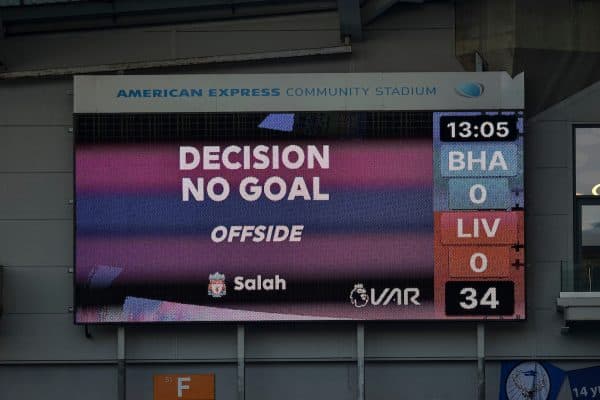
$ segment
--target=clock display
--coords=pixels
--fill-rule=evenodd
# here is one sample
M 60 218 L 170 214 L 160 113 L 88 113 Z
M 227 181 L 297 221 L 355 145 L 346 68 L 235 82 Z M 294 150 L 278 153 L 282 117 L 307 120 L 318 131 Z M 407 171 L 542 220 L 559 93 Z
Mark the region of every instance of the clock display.
M 444 142 L 488 141 L 516 141 L 518 134 L 517 123 L 517 119 L 516 115 L 478 115 L 474 116 L 447 116 L 441 117 L 440 124 L 440 139 Z

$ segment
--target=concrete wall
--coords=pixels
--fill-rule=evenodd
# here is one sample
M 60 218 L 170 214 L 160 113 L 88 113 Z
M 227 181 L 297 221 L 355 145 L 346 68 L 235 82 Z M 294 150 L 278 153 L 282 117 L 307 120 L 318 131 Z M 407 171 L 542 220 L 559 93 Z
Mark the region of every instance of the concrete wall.
M 470 70 L 474 69 L 473 51 L 479 52 L 485 60 L 490 70 L 505 70 L 514 75 L 524 71 L 526 75 L 527 109 L 536 114 L 576 93 L 600 79 L 600 26 L 597 22 L 600 18 L 600 3 L 595 1 L 549 0 L 457 0 L 456 5 L 456 53 L 464 66 Z
M 3 398 L 62 398 L 117 399 L 117 327 L 91 327 L 92 339 L 85 338 L 83 328 L 72 324 L 72 204 L 72 136 L 71 132 L 72 88 L 71 79 L 0 81 L 0 264 L 5 265 L 5 313 L 0 320 L 0 392 Z M 573 121 L 591 121 L 600 94 L 597 90 L 590 98 L 529 125 L 526 142 L 528 287 L 528 321 L 519 323 L 494 323 L 487 325 L 486 336 L 489 399 L 497 396 L 500 359 L 549 359 L 572 367 L 585 366 L 600 359 L 598 332 L 583 328 L 561 336 L 562 316 L 556 312 L 555 301 L 560 289 L 560 261 L 572 259 L 571 128 Z M 338 19 L 335 12 L 294 16 L 169 27 L 17 37 L 0 40 L 0 59 L 12 70 L 164 58 L 194 55 L 327 46 L 339 43 Z M 408 398 L 413 399 L 475 399 L 476 375 L 476 324 L 461 323 L 381 323 L 365 324 L 366 399 Z M 301 323 L 248 325 L 246 329 L 246 399 L 356 398 L 357 384 L 355 324 L 347 323 L 333 324 Z M 354 44 L 352 55 L 163 70 L 152 73 L 196 72 L 200 73 L 291 72 L 457 71 L 463 70 L 454 56 L 454 9 L 451 3 L 434 2 L 421 6 L 397 6 L 365 29 L 363 42 Z M 159 373 L 216 372 L 218 400 L 237 398 L 236 326 L 214 325 L 173 327 L 130 327 L 126 328 L 127 399 L 152 399 L 152 375 Z

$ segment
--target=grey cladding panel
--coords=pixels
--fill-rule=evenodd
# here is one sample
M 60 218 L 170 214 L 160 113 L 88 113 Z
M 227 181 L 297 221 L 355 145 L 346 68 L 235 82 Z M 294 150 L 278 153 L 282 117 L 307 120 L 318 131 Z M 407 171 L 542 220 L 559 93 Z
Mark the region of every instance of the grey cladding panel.
M 116 366 L 104 365 L 82 366 L 69 366 L 47 365 L 45 366 L 0 366 L 0 386 L 3 399 L 61 399 L 68 400 L 75 399 L 98 400 L 108 400 L 117 398 L 117 373 Z
M 564 325 L 564 317 L 555 310 L 536 310 L 536 354 L 541 358 L 551 359 L 555 357 L 562 357 L 566 358 L 575 357 L 582 357 L 594 360 L 600 359 L 600 348 L 598 340 L 598 334 L 597 325 L 591 325 L 575 326 L 569 334 L 561 334 L 560 328 Z
M 294 31 L 257 31 L 229 32 L 209 32 L 203 31 L 177 32 L 175 46 L 173 50 L 178 58 L 210 56 L 217 54 L 221 55 L 255 53 L 263 52 L 336 46 L 340 46 L 340 38 L 338 30 Z M 197 47 L 199 42 L 203 43 L 203 47 Z
M 126 337 L 127 345 L 126 350 L 128 359 L 191 359 L 204 360 L 227 359 L 236 360 L 236 327 L 231 325 L 223 326 L 215 324 L 206 324 L 191 326 L 163 326 L 141 327 L 130 327 L 126 329 Z
M 370 324 L 365 327 L 365 350 L 367 358 L 428 358 L 476 357 L 476 334 L 475 325 L 456 322 L 446 324 L 430 323 L 399 323 L 395 324 L 381 323 Z
M 516 359 L 532 357 L 535 353 L 536 331 L 536 309 L 528 308 L 526 321 L 486 324 L 485 349 L 485 353 L 487 358 L 500 357 L 507 357 Z
M 73 233 L 72 220 L 56 220 L 54 221 L 0 221 L 0 264 L 11 266 L 68 266 L 73 264 Z
M 9 38 L 4 45 L 6 57 L 6 65 L 15 70 L 30 70 L 82 65 L 92 65 L 149 60 L 170 58 L 170 32 L 149 32 L 141 30 L 127 29 L 120 30 L 100 30 L 47 35 L 21 36 Z M 123 43 L 126 41 L 127 45 L 115 46 L 115 43 Z M 19 48 L 28 48 L 27 52 L 18 51 Z M 35 53 L 37 57 L 27 57 L 31 53 Z
M 76 360 L 114 360 L 116 356 L 116 327 L 112 326 L 91 328 L 93 339 L 87 339 L 84 334 L 84 327 L 73 325 L 73 313 L 63 314 L 14 314 L 4 315 L 0 321 L 0 361 L 12 360 L 49 361 Z
M 296 400 L 317 399 L 344 400 L 356 398 L 356 365 L 348 363 L 316 364 L 309 363 L 292 365 L 288 364 L 272 365 L 265 365 L 251 364 L 246 366 L 246 400 Z
M 536 309 L 542 308 L 556 310 L 556 300 L 559 294 L 561 286 L 561 262 L 547 262 L 529 263 L 527 267 L 527 298 L 529 306 Z
M 224 325 L 213 324 L 204 326 L 184 327 L 177 328 L 177 359 L 234 359 L 237 354 L 237 327 L 230 325 Z
M 572 240 L 572 219 L 570 215 L 539 216 L 526 214 L 526 237 L 528 262 L 532 263 L 541 262 L 555 262 L 568 259 L 572 256 L 568 253 L 570 247 L 568 241 Z
M 70 126 L 72 124 L 73 96 L 67 92 L 72 90 L 72 77 L 54 80 L 26 80 L 4 81 L 0 82 L 0 125 L 18 125 L 37 126 L 60 125 Z
M 364 72 L 376 70 L 378 72 L 437 72 L 441 71 L 450 72 L 463 72 L 464 70 L 455 57 L 453 40 L 454 36 L 454 29 L 435 29 L 431 30 L 407 30 L 389 31 L 385 30 L 364 32 L 365 41 L 353 44 L 353 52 L 351 60 L 351 72 Z
M 572 162 L 571 151 L 572 153 L 572 134 L 571 125 L 565 121 L 538 121 L 540 122 L 531 123 L 526 126 L 525 143 L 527 173 L 532 169 L 540 167 L 571 168 Z
M 339 17 L 337 11 L 326 11 L 322 12 L 286 15 L 249 18 L 243 18 L 231 20 L 212 21 L 183 24 L 168 27 L 156 30 L 174 29 L 183 33 L 196 31 L 219 32 L 238 31 L 242 32 L 251 31 L 272 31 L 276 32 L 284 30 L 290 30 L 291 26 L 295 30 L 303 31 L 328 30 L 339 31 Z
M 240 20 L 215 23 L 205 23 L 120 29 L 95 30 L 30 36 L 9 37 L 3 40 L 3 62 L 12 70 L 25 70 L 84 65 L 100 65 L 116 63 L 139 62 L 192 57 L 200 57 L 307 48 L 335 46 L 340 44 L 339 27 L 336 13 L 311 14 L 282 17 L 254 19 L 246 21 Z M 27 47 L 27 52 L 19 51 Z M 115 47 L 115 43 L 123 44 Z
M 526 178 L 526 207 L 528 215 L 571 215 L 573 208 L 573 188 L 571 184 L 572 180 L 571 170 L 566 168 L 536 168 L 528 171 Z
M 568 334 L 561 334 L 561 328 L 564 324 L 563 316 L 553 308 L 536 308 L 530 304 L 527 322 L 488 325 L 486 332 L 486 356 L 491 358 L 498 357 L 507 357 L 512 359 L 529 358 L 545 359 L 578 357 L 592 359 L 598 359 L 600 355 L 600 348 L 598 344 L 598 336 L 597 327 L 583 325 L 577 326 Z
M 0 198 L 0 219 L 29 219 L 72 219 L 73 213 L 73 205 L 69 204 L 69 200 L 73 199 L 73 185 L 71 173 L 6 173 L 0 175 L 0 190 L 3 194 Z
M 177 351 L 176 335 L 174 334 L 174 330 L 167 327 L 134 327 L 126 329 L 126 359 L 174 359 Z
M 320 57 L 298 58 L 292 60 L 277 62 L 273 62 L 273 60 L 258 61 L 242 65 L 235 63 L 230 63 L 210 65 L 203 65 L 188 67 L 177 68 L 175 73 L 232 73 L 315 73 L 352 72 L 346 60 L 339 56 L 338 58 L 332 57 Z
M 586 96 L 582 96 L 573 101 L 565 108 L 565 112 L 568 116 L 569 120 L 574 123 L 589 123 L 600 124 L 600 117 L 598 114 L 598 99 L 600 96 L 600 87 L 597 83 L 591 86 L 593 89 L 586 92 Z
M 5 314 L 56 313 L 66 313 L 73 302 L 73 274 L 68 272 L 68 267 L 5 267 L 4 272 L 4 310 Z
M 363 30 L 414 30 L 437 29 L 445 28 L 454 29 L 454 6 L 448 2 L 431 2 L 428 4 L 411 4 L 411 2 L 396 2 L 394 8 L 388 10 L 372 23 L 366 26 Z
M 339 323 L 321 324 L 310 324 L 306 323 L 296 324 L 291 323 L 283 325 L 246 325 L 246 342 L 245 349 L 247 358 L 272 358 L 276 359 L 289 358 L 348 358 L 356 356 L 356 328 L 354 324 Z
M 367 363 L 365 368 L 366 392 L 365 399 L 372 399 L 450 400 L 464 399 L 476 399 L 475 393 L 477 372 L 477 362 L 407 362 L 405 363 Z
M 68 127 L 64 126 L 0 126 L 0 137 L 2 141 L 0 148 L 0 172 L 71 172 L 73 165 L 73 134 L 68 132 Z

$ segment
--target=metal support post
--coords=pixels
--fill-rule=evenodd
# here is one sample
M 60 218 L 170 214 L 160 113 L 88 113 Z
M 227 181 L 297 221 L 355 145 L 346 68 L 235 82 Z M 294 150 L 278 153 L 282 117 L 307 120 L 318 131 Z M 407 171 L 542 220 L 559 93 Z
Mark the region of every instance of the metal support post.
M 362 27 L 360 1 L 358 0 L 338 0 L 338 10 L 340 25 L 340 33 L 342 37 L 349 36 L 355 42 L 362 39 Z
M 117 350 L 118 372 L 117 388 L 118 392 L 118 400 L 126 400 L 126 376 L 125 353 L 125 328 L 119 325 L 117 333 Z
M 364 367 L 365 353 L 365 347 L 364 340 L 365 336 L 364 331 L 364 323 L 358 323 L 357 328 L 356 334 L 357 346 L 357 400 L 365 400 L 365 371 Z
M 477 400 L 485 400 L 486 379 L 485 370 L 485 324 L 481 322 L 477 324 L 477 392 Z
M 237 371 L 238 379 L 237 383 L 238 395 L 238 400 L 245 400 L 245 329 L 244 325 L 241 324 L 237 326 L 237 351 L 238 373 Z
M 485 60 L 481 54 L 477 51 L 476 50 L 474 54 L 475 62 L 475 72 L 482 72 L 487 70 L 487 64 Z

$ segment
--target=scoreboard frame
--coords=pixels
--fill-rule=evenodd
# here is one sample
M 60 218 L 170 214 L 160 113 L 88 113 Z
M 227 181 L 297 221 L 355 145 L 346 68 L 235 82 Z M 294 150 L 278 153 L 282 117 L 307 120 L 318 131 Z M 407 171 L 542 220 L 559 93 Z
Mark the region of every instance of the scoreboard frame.
M 448 309 L 448 296 L 452 294 L 447 288 L 453 289 L 458 283 L 471 284 L 474 290 L 481 290 L 486 284 L 497 283 L 501 293 L 510 293 L 510 288 L 505 283 L 510 281 L 493 277 L 475 280 L 473 276 L 456 274 L 451 279 L 449 271 L 443 290 L 437 287 L 438 263 L 437 254 L 434 263 L 434 298 L 435 316 L 422 318 L 379 319 L 359 318 L 342 321 L 338 319 L 272 320 L 268 319 L 252 320 L 195 320 L 149 321 L 138 322 L 132 321 L 82 321 L 77 318 L 77 297 L 74 289 L 73 298 L 75 307 L 74 318 L 74 323 L 83 325 L 96 324 L 132 324 L 232 324 L 247 323 L 316 322 L 367 322 L 371 323 L 384 322 L 434 322 L 467 321 L 523 321 L 527 319 L 527 273 L 527 255 L 526 251 L 520 263 L 516 268 L 521 270 L 522 278 L 520 283 L 522 292 L 522 314 L 515 308 L 510 315 L 505 308 L 497 314 L 486 315 L 469 313 L 455 314 L 456 309 Z M 504 93 L 507 85 L 499 84 L 496 95 L 496 101 L 485 99 L 488 103 L 478 105 L 478 99 L 454 99 L 455 102 L 466 101 L 455 108 L 444 108 L 437 104 L 424 104 L 415 99 L 415 104 L 407 103 L 403 105 L 395 104 L 374 108 L 370 105 L 334 105 L 331 110 L 348 111 L 378 111 L 376 110 L 427 112 L 433 114 L 433 121 L 432 144 L 434 148 L 433 160 L 434 166 L 433 184 L 434 198 L 436 194 L 437 177 L 435 169 L 441 166 L 441 160 L 436 161 L 436 155 L 441 151 L 434 149 L 437 143 L 444 145 L 458 144 L 460 145 L 475 144 L 511 143 L 513 129 L 511 124 L 511 137 L 498 137 L 497 140 L 475 141 L 473 137 L 455 137 L 454 142 L 442 139 L 442 127 L 435 124 L 441 124 L 441 118 L 436 121 L 435 115 L 439 114 L 444 118 L 452 114 L 465 116 L 480 126 L 488 121 L 480 121 L 487 118 L 494 121 L 494 127 L 504 127 L 497 122 L 503 114 L 513 114 L 522 121 L 524 117 L 522 98 L 523 74 L 513 80 L 516 88 L 511 88 L 509 92 L 513 91 L 519 93 Z M 75 77 L 75 116 L 80 114 L 117 112 L 126 114 L 133 113 L 157 113 L 156 106 L 165 101 L 164 110 L 169 113 L 190 112 L 191 105 L 197 113 L 198 107 L 206 107 L 189 101 L 184 106 L 173 110 L 174 105 L 170 101 L 153 99 L 150 105 L 151 99 L 129 99 L 125 102 L 116 100 L 112 95 L 107 99 L 107 90 L 114 89 L 114 93 L 127 85 L 137 88 L 140 82 L 162 82 L 170 76 L 87 76 Z M 506 82 L 507 78 L 504 73 L 463 73 L 441 74 L 432 73 L 426 74 L 342 74 L 342 80 L 347 81 L 351 78 L 357 83 L 363 79 L 368 82 L 375 75 L 379 78 L 386 79 L 413 79 L 422 80 L 422 75 L 426 75 L 433 80 L 450 81 L 450 86 L 455 87 L 457 81 L 472 80 L 485 81 L 489 78 L 493 81 Z M 225 110 L 231 111 L 246 112 L 259 108 L 271 112 L 282 112 L 292 113 L 322 107 L 318 104 L 308 105 L 305 98 L 302 106 L 308 109 L 296 109 L 289 108 L 289 103 L 284 102 L 278 105 L 274 103 L 253 105 L 249 106 L 235 101 L 230 105 L 226 104 L 220 106 Z M 521 126 L 520 140 L 522 145 L 517 151 L 517 161 L 520 165 L 517 169 L 517 173 L 522 181 L 521 193 L 524 203 L 526 189 L 525 184 L 525 142 L 522 135 L 527 134 Z M 527 215 L 526 207 L 522 206 L 521 215 L 518 228 L 522 230 L 516 233 L 517 241 L 512 247 L 517 246 L 516 251 L 525 244 L 525 226 Z M 279 74 L 273 77 L 278 83 L 283 76 L 287 80 L 287 75 L 291 76 L 293 82 L 299 79 L 310 80 L 310 75 L 317 75 L 319 79 L 330 79 L 341 74 Z M 233 81 L 249 79 L 252 83 L 255 79 L 260 82 L 270 79 L 268 75 L 234 75 Z M 223 85 L 227 80 L 226 76 L 199 76 L 211 82 L 214 86 Z M 181 80 L 188 81 L 196 80 L 198 76 L 179 76 L 174 76 L 176 82 Z M 441 295 L 444 300 L 444 315 L 440 314 L 438 308 L 438 299 Z M 447 211 L 458 212 L 480 212 L 487 209 L 467 210 L 461 208 Z M 75 242 L 77 237 L 77 217 L 75 211 L 73 221 Z M 437 219 L 434 218 L 434 245 L 437 245 Z M 495 90 L 487 83 L 480 86 L 485 87 L 488 95 Z M 513 286 L 513 307 L 516 307 L 516 293 L 517 288 Z M 77 251 L 74 244 L 73 261 L 77 261 Z M 482 178 L 474 175 L 474 177 L 462 177 L 462 180 Z M 75 272 L 73 278 L 73 286 L 77 287 L 77 280 Z M 445 91 L 444 94 L 439 101 L 448 101 Z M 491 212 L 500 212 L 501 208 L 491 208 Z M 476 243 L 462 248 L 477 247 Z M 100 83 L 104 81 L 110 83 L 105 87 Z M 74 159 L 74 177 L 76 174 L 76 163 Z M 440 136 L 436 142 L 436 128 Z M 447 138 L 453 135 L 445 130 Z M 393 99 L 403 102 L 407 99 Z M 473 103 L 473 107 L 468 106 L 469 102 Z M 439 211 L 434 207 L 434 214 Z M 77 262 L 73 263 L 77 270 Z M 449 260 L 448 268 L 451 268 Z M 84 93 L 86 98 L 82 99 Z

